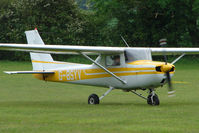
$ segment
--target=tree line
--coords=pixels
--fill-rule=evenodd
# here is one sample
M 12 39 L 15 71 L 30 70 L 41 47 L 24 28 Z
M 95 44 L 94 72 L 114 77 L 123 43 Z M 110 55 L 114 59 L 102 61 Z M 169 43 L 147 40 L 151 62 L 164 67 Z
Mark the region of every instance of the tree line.
M 145 46 L 150 47 L 155 47 L 159 46 L 158 41 L 162 38 L 167 38 L 168 42 L 168 47 L 199 47 L 199 0 L 117 0 L 89 0 L 87 1 L 83 0 L 84 4 L 84 9 L 80 8 L 82 5 L 79 6 L 78 3 L 83 3 L 79 0 L 78 1 L 72 0 L 16 0 L 18 1 L 10 0 L 0 0 L 0 43 L 26 43 L 24 31 L 33 29 L 37 27 L 42 37 L 46 44 L 76 45 L 103 46 L 125 46 L 124 42 L 122 41 L 121 36 L 125 38 L 129 45 L 133 47 L 141 47 Z M 17 52 L 7 53 L 9 52 L 0 52 L 0 59 L 24 60 L 28 60 L 28 55 L 23 53 Z

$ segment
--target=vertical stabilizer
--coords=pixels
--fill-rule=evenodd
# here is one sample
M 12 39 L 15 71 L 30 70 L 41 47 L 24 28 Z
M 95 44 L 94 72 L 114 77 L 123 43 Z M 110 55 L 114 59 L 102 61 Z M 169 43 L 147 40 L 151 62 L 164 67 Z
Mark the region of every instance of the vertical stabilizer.
M 50 69 L 49 67 L 52 65 L 48 65 L 52 62 L 53 62 L 53 59 L 51 55 L 49 54 L 33 53 L 31 51 L 30 55 L 32 62 L 33 70 L 43 70 Z M 29 45 L 35 44 L 40 45 L 45 45 L 37 30 L 35 29 L 36 30 L 27 31 L 25 32 L 28 44 Z

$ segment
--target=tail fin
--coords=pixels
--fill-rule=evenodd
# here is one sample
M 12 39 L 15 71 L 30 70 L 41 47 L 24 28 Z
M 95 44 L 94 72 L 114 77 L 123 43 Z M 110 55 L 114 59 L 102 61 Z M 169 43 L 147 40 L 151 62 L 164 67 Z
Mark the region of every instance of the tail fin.
M 33 53 L 31 51 L 30 55 L 32 62 L 33 70 L 45 70 L 50 69 L 51 65 L 49 65 L 49 63 L 54 61 L 51 55 L 49 54 Z M 25 32 L 28 44 L 28 45 L 35 44 L 41 45 L 45 45 L 37 30 L 35 29 L 36 30 L 27 31 Z

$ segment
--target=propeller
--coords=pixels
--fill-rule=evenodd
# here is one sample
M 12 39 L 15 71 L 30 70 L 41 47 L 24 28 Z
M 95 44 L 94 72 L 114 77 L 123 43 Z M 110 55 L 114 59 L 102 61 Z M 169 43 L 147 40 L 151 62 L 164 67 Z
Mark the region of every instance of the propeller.
M 166 78 L 168 85 L 168 95 L 169 97 L 174 96 L 176 95 L 174 94 L 175 92 L 172 85 L 171 80 L 170 72 L 172 68 L 173 70 L 173 66 L 169 65 L 168 64 L 167 55 L 166 57 L 166 53 L 164 50 L 163 53 L 165 65 L 161 66 L 164 67 L 161 69 L 165 69 L 163 71 L 165 72 Z M 160 39 L 159 42 L 161 47 L 164 47 L 167 43 L 167 39 Z

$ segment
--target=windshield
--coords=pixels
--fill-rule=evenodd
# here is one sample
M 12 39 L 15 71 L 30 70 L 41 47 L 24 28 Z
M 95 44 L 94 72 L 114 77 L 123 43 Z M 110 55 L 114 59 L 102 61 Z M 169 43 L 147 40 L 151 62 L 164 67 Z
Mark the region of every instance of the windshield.
M 127 63 L 132 62 L 138 60 L 152 60 L 151 51 L 149 49 L 137 48 L 127 48 L 129 49 L 125 49 L 125 60 Z

